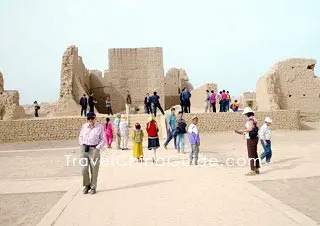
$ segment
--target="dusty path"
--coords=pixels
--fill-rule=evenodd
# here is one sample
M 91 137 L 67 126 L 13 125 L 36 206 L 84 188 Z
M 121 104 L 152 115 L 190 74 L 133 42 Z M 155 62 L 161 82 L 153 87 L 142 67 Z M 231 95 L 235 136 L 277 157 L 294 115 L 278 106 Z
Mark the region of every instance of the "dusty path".
M 42 217 L 41 225 L 81 225 L 223 225 L 313 225 L 320 220 L 316 210 L 320 209 L 320 196 L 320 148 L 319 131 L 311 130 L 301 132 L 275 131 L 273 135 L 274 164 L 262 167 L 262 174 L 255 177 L 245 177 L 244 173 L 249 169 L 240 158 L 246 158 L 245 145 L 242 137 L 231 133 L 222 133 L 202 136 L 201 145 L 201 157 L 207 159 L 199 166 L 188 166 L 187 155 L 178 155 L 170 145 L 168 151 L 160 150 L 158 157 L 165 159 L 163 165 L 161 160 L 155 165 L 148 161 L 144 166 L 130 161 L 131 151 L 127 152 L 114 150 L 110 152 L 102 151 L 104 162 L 99 173 L 97 195 L 83 195 L 81 191 L 81 178 L 78 165 L 73 167 L 65 155 L 76 158 L 78 154 L 75 141 L 65 141 L 56 147 L 50 142 L 35 143 L 24 146 L 20 144 L 5 148 L 0 151 L 1 172 L 0 187 L 0 195 L 8 200 L 9 194 L 11 202 L 6 202 L 6 206 L 0 205 L 2 215 L 0 225 L 36 225 Z M 25 208 L 18 208 L 21 203 L 28 202 L 35 211 L 31 212 Z M 218 163 L 209 165 L 210 159 L 214 158 Z M 44 199 L 39 196 L 54 191 Z M 151 153 L 145 150 L 146 158 L 151 157 Z M 121 164 L 126 166 L 115 165 L 116 159 Z M 50 207 L 40 209 L 45 204 Z

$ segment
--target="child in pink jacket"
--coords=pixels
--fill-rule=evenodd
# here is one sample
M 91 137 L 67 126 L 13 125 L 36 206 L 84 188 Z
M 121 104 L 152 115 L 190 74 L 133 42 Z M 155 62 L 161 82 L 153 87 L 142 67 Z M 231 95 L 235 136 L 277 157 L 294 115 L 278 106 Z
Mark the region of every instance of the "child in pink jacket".
M 109 149 L 111 148 L 111 144 L 113 140 L 112 122 L 111 124 L 110 119 L 111 118 L 106 118 L 106 124 L 104 126 L 104 131 L 106 139 L 106 144 Z

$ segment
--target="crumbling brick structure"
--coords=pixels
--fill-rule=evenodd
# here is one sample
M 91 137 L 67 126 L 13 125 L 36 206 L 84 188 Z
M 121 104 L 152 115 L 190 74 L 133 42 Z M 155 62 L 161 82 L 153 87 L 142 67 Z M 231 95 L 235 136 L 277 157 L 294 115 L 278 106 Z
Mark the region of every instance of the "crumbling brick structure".
M 308 112 L 319 111 L 320 99 L 320 78 L 316 77 L 314 73 L 314 69 L 316 64 L 316 61 L 312 59 L 306 59 L 292 58 L 274 64 L 268 72 L 257 81 L 256 98 L 259 111 L 266 111 L 294 109 L 300 110 L 302 112 Z
M 19 92 L 15 90 L 4 90 L 4 79 L 2 74 L 0 71 L 0 120 L 6 120 L 15 119 L 23 117 L 25 117 L 25 112 L 23 107 L 19 105 Z
M 139 48 L 117 49 L 109 49 L 108 53 L 109 61 L 109 69 L 105 71 L 103 77 L 101 71 L 87 69 L 82 61 L 82 58 L 78 54 L 78 49 L 74 46 L 69 46 L 65 52 L 62 59 L 61 76 L 60 98 L 52 115 L 78 115 L 80 112 L 80 107 L 78 103 L 83 94 L 87 94 L 94 93 L 94 98 L 97 102 L 96 109 L 99 113 L 106 113 L 106 109 L 105 102 L 107 97 L 111 98 L 113 112 L 120 112 L 125 110 L 125 100 L 128 89 L 132 98 L 132 112 L 144 113 L 144 97 L 148 92 L 151 96 L 155 90 L 160 97 L 161 104 L 165 109 L 170 107 L 175 104 L 171 99 L 175 100 L 179 104 L 179 88 L 186 86 L 193 87 L 188 82 L 188 78 L 185 71 L 177 68 L 178 74 L 174 68 L 173 73 L 169 73 L 168 77 L 164 76 L 162 48 Z M 169 105 L 165 104 L 167 100 Z
M 251 107 L 253 110 L 257 110 L 256 93 L 257 92 L 244 92 L 243 95 L 242 103 L 240 104 L 242 104 L 241 108 L 247 107 Z

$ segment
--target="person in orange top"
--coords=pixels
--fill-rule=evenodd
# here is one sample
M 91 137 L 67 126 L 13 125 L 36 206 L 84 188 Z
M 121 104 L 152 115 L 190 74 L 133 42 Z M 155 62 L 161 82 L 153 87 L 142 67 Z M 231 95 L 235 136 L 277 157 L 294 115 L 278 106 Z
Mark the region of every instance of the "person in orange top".
M 149 150 L 153 150 L 153 156 L 152 161 L 155 162 L 156 160 L 156 149 L 160 147 L 159 139 L 158 134 L 159 129 L 158 128 L 157 123 L 155 120 L 153 115 L 150 115 L 146 128 L 146 129 L 148 136 L 148 148 Z

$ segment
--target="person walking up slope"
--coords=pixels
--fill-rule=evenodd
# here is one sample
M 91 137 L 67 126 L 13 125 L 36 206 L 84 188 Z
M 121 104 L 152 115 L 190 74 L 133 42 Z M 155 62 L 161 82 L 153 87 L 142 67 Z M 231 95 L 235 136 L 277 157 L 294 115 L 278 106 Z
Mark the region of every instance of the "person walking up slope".
M 155 120 L 153 115 L 150 115 L 146 128 L 146 129 L 148 136 L 148 148 L 149 150 L 153 150 L 153 156 L 152 160 L 155 164 L 156 158 L 157 160 L 156 153 L 156 149 L 160 147 L 159 139 L 158 134 L 159 129 L 158 128 L 157 123 Z
M 192 165 L 193 159 L 194 157 L 194 164 L 197 165 L 198 165 L 198 157 L 200 142 L 200 138 L 199 133 L 197 128 L 198 120 L 198 116 L 197 118 L 196 116 L 192 118 L 192 124 L 190 124 L 188 129 L 189 141 L 191 145 L 190 160 L 190 165 Z
M 143 148 L 142 144 L 144 136 L 144 134 L 142 130 L 141 129 L 141 125 L 138 123 L 135 124 L 135 129 L 132 133 L 131 136 L 133 143 L 133 157 L 136 158 L 137 158 L 138 162 L 143 162 Z

